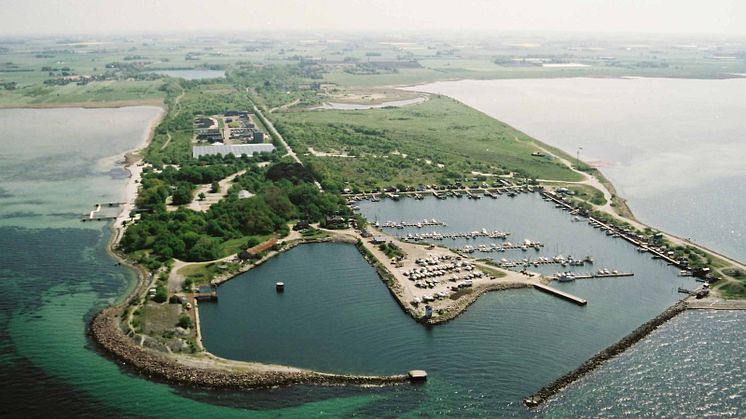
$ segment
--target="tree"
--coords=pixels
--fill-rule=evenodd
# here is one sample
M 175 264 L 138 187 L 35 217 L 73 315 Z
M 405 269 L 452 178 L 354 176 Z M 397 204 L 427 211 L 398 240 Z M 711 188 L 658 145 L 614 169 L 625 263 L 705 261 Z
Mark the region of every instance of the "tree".
M 217 181 L 213 181 L 211 185 L 211 188 L 210 192 L 213 193 L 218 193 L 220 190 L 220 186 L 218 182 Z
M 204 201 L 206 198 L 206 194 L 205 196 L 204 192 L 200 192 L 199 196 L 198 194 L 199 200 L 200 201 Z
M 204 261 L 217 259 L 219 255 L 219 246 L 215 239 L 208 236 L 201 236 L 188 253 L 188 260 L 193 261 Z
M 247 241 L 246 246 L 247 248 L 251 248 L 260 244 L 261 242 L 258 238 L 254 237 L 250 237 Z
M 192 200 L 192 192 L 190 187 L 187 183 L 183 183 L 176 187 L 178 188 L 174 191 L 172 201 L 174 205 L 184 205 L 190 203 Z

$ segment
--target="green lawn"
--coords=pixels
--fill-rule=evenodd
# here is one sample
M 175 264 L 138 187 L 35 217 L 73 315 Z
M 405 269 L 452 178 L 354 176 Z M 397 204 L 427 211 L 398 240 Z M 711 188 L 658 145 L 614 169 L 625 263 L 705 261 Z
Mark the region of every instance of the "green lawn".
M 239 253 L 247 248 L 246 244 L 251 237 L 255 238 L 260 244 L 272 238 L 274 235 L 266 235 L 264 236 L 245 236 L 223 242 L 220 246 L 220 252 L 222 257 L 223 257 Z
M 220 274 L 230 273 L 234 273 L 238 271 L 239 265 L 235 263 L 224 262 L 218 263 L 211 263 L 192 264 L 179 270 L 179 274 L 183 275 L 186 279 L 185 286 L 190 285 L 194 290 L 197 287 L 204 285 L 208 285 L 213 278 Z

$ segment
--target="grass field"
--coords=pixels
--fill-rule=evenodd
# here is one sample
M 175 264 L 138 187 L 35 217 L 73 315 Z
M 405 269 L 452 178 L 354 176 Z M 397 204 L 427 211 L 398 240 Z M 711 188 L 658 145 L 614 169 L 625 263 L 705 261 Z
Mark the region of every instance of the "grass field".
M 484 114 L 446 97 L 434 96 L 425 103 L 408 107 L 355 111 L 310 111 L 276 114 L 277 124 L 296 151 L 327 181 L 331 177 L 340 180 L 366 179 L 378 186 L 425 183 L 443 183 L 445 178 L 460 180 L 474 171 L 493 173 L 517 172 L 528 177 L 569 181 L 581 180 L 579 176 L 560 163 L 530 156 L 537 149 L 532 138 L 521 132 Z M 308 146 L 320 151 L 346 152 L 356 158 L 313 157 L 307 153 Z M 358 185 L 366 188 L 371 185 Z
M 160 91 L 161 81 L 136 81 L 108 81 L 94 82 L 84 86 L 79 86 L 75 84 L 70 84 L 63 86 L 55 86 L 37 85 L 25 87 L 14 90 L 0 90 L 0 107 L 17 107 L 21 106 L 38 107 L 65 106 L 100 106 L 105 103 L 109 106 L 118 106 L 138 104 L 153 104 L 160 103 L 164 97 L 164 92 Z

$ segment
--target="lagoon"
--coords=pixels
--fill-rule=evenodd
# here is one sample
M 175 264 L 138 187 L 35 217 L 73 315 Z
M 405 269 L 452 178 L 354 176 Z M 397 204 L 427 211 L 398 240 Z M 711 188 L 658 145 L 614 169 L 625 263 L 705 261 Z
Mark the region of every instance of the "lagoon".
M 746 260 L 746 190 L 746 166 L 742 163 L 746 157 L 746 79 L 707 80 L 647 78 L 604 79 L 600 78 L 561 78 L 557 79 L 537 79 L 439 82 L 408 89 L 447 95 L 511 125 L 546 143 L 560 148 L 574 157 L 581 146 L 580 159 L 597 166 L 611 181 L 641 221 L 715 249 L 740 260 Z
M 360 110 L 377 109 L 389 107 L 403 107 L 418 104 L 426 101 L 427 97 L 417 97 L 417 98 L 395 101 L 391 101 L 378 104 L 360 104 L 346 103 L 326 102 L 319 106 L 312 109 L 335 110 Z

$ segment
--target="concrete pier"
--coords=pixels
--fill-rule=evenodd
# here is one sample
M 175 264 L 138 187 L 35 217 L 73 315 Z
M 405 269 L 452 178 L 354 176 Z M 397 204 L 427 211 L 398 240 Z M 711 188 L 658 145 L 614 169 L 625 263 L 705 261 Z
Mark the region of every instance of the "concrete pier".
M 409 381 L 414 382 L 423 382 L 427 380 L 427 372 L 423 370 L 412 370 L 408 372 Z
M 587 300 L 559 290 L 539 283 L 535 283 L 533 287 L 539 290 L 559 297 L 572 302 L 579 305 L 587 305 Z

